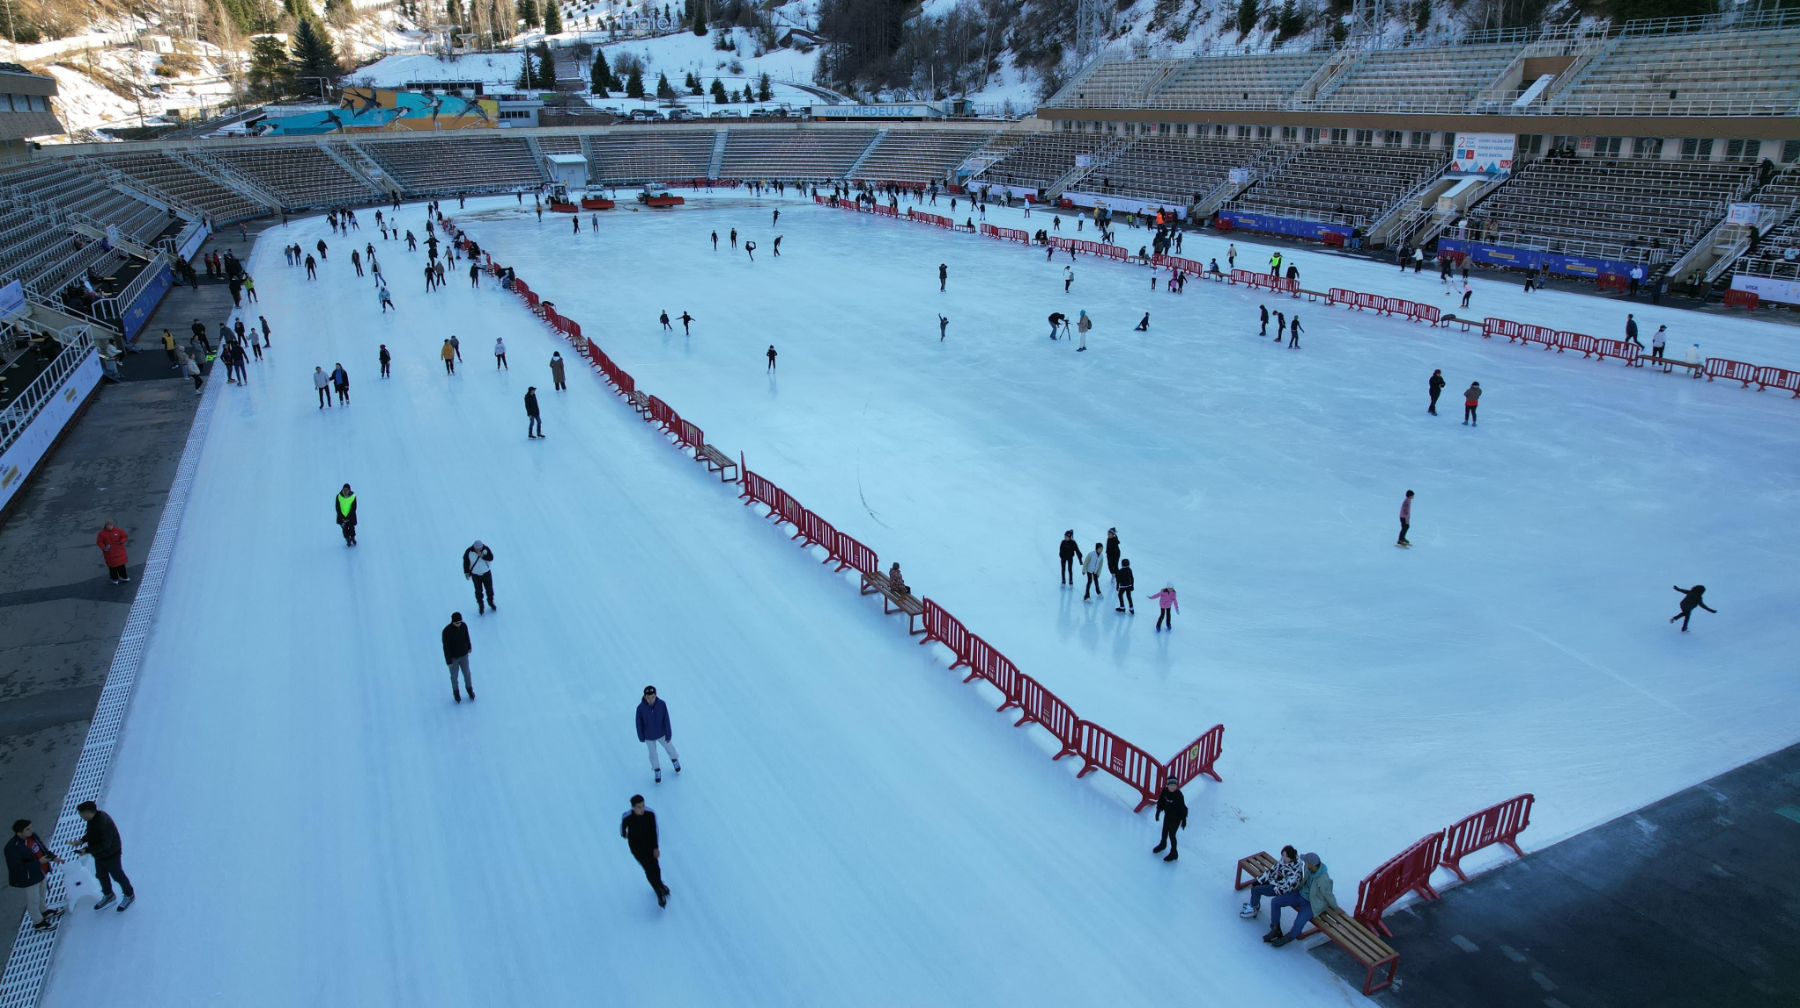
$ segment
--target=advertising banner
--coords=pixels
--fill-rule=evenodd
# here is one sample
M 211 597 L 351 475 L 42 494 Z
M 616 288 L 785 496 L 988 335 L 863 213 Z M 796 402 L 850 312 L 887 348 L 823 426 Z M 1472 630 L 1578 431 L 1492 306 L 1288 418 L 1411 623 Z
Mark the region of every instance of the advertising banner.
M 1467 133 L 1458 132 L 1451 172 L 1464 175 L 1477 175 L 1492 178 L 1510 175 L 1513 169 L 1516 138 L 1515 134 Z
M 1287 218 L 1265 214 L 1236 211 L 1222 211 L 1217 214 L 1218 219 L 1229 222 L 1231 226 L 1238 229 L 1258 231 L 1324 241 L 1327 234 L 1339 235 L 1346 241 L 1355 235 L 1352 226 L 1303 219 Z
M 1734 274 L 1731 286 L 1733 290 L 1747 291 L 1756 294 L 1762 301 L 1772 301 L 1793 305 L 1800 305 L 1800 281 Z
M 1474 242 L 1460 239 L 1439 238 L 1438 251 L 1465 253 L 1474 263 L 1521 269 L 1536 267 L 1548 272 L 1596 280 L 1603 275 L 1627 276 L 1638 263 L 1597 257 L 1572 255 Z
M 1117 213 L 1133 212 L 1152 216 L 1159 209 L 1167 215 L 1173 215 L 1179 219 L 1185 216 L 1186 208 L 1170 204 L 1160 204 L 1150 201 L 1088 192 L 1066 191 L 1062 197 L 1079 207 L 1098 207 Z
M 1750 225 L 1755 224 L 1762 209 L 1760 205 L 1755 203 L 1731 203 L 1728 207 L 1727 223 L 1735 225 Z

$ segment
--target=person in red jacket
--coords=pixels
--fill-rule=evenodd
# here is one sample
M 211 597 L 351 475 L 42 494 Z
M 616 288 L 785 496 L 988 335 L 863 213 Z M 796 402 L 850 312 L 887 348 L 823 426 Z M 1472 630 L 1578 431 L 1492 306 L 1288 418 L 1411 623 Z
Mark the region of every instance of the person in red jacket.
M 96 546 L 102 550 L 104 562 L 108 566 L 111 582 L 116 584 L 130 580 L 127 570 L 128 558 L 125 546 L 129 535 L 109 518 L 97 535 Z

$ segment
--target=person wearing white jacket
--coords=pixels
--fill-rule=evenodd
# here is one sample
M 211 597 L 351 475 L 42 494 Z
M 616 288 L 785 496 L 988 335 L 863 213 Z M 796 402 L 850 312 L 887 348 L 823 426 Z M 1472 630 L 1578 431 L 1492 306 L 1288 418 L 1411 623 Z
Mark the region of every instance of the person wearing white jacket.
M 319 398 L 319 408 L 328 408 L 331 404 L 329 392 L 330 376 L 319 366 L 315 366 L 315 371 L 313 376 L 313 382 Z
M 1096 543 L 1093 550 L 1085 557 L 1082 568 L 1086 581 L 1084 589 L 1084 602 L 1089 601 L 1091 596 L 1097 594 L 1103 598 L 1103 591 L 1100 586 L 1098 575 L 1104 564 L 1104 556 L 1102 544 Z
M 503 338 L 497 338 L 495 343 L 494 352 L 496 359 L 496 369 L 509 369 L 506 358 L 506 349 Z
M 487 608 L 498 609 L 494 598 L 493 579 L 491 570 L 492 550 L 481 541 L 477 539 L 465 552 L 462 559 L 466 579 L 472 580 L 478 607 L 478 614 L 484 614 Z M 486 596 L 485 603 L 483 599 L 484 591 Z
M 1696 379 L 1702 377 L 1704 370 L 1702 366 L 1702 360 L 1698 344 L 1694 342 L 1687 353 L 1687 363 L 1693 366 L 1690 370 L 1690 376 Z

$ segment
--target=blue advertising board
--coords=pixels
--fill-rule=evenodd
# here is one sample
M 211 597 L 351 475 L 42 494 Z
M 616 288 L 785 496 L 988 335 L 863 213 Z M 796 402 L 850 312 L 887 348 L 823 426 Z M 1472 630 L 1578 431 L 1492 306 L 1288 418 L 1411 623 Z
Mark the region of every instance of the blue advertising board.
M 125 340 L 131 340 L 145 324 L 165 293 L 171 286 L 173 271 L 164 263 L 155 278 L 148 283 L 130 305 L 123 307 L 120 313 L 120 325 Z
M 1346 225 L 1238 211 L 1221 211 L 1216 215 L 1219 220 L 1228 221 L 1233 228 L 1271 233 L 1322 241 L 1326 234 L 1338 234 L 1348 242 L 1354 233 L 1354 228 Z
M 1626 278 L 1637 263 L 1598 257 L 1574 255 L 1475 242 L 1463 239 L 1439 238 L 1438 251 L 1466 254 L 1473 263 L 1523 269 L 1535 267 L 1549 272 L 1590 279 L 1610 274 Z

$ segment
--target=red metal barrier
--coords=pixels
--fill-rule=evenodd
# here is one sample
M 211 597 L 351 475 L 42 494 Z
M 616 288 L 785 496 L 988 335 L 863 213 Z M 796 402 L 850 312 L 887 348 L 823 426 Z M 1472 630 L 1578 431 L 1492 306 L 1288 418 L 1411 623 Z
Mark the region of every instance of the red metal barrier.
M 1755 379 L 1756 367 L 1745 362 L 1720 358 L 1707 358 L 1705 362 L 1705 370 L 1709 382 L 1718 376 L 1729 380 L 1740 380 L 1746 388 Z
M 908 218 L 915 221 L 926 223 L 945 228 L 955 228 L 954 222 L 949 218 L 938 215 L 920 212 L 909 208 L 907 212 Z
M 656 396 L 652 395 L 648 397 L 649 407 L 648 417 L 650 421 L 657 424 L 666 430 L 670 428 L 672 424 L 671 418 L 672 412 L 668 404 Z
M 897 207 L 884 206 L 877 204 L 870 207 L 873 214 L 893 217 L 897 218 L 899 214 Z
M 1003 703 L 996 709 L 996 713 L 1019 705 L 1019 693 L 1022 675 L 1012 661 L 997 651 L 993 651 L 989 664 L 983 676 L 1002 693 L 1004 698 Z
M 925 632 L 921 645 L 934 641 L 945 644 L 957 657 L 957 661 L 951 665 L 951 669 L 968 664 L 969 634 L 965 626 L 930 598 L 925 598 L 923 620 Z
M 1726 307 L 1741 307 L 1747 309 L 1754 309 L 1758 307 L 1760 300 L 1759 295 L 1751 291 L 1735 290 L 1727 290 L 1723 297 L 1723 302 Z
M 1590 356 L 1598 350 L 1596 338 L 1587 335 L 1565 331 L 1558 331 L 1556 335 L 1557 345 L 1560 352 L 1564 350 L 1577 350 L 1582 352 L 1584 358 Z
M 1430 874 L 1439 863 L 1445 835 L 1441 831 L 1423 838 L 1376 869 L 1359 884 L 1357 905 L 1354 916 L 1358 921 L 1388 937 L 1393 935 L 1380 920 L 1385 911 L 1408 891 L 1416 892 L 1422 899 L 1433 900 L 1439 896 L 1429 883 Z
M 1518 334 L 1519 324 L 1508 320 L 1489 317 L 1483 320 L 1483 337 L 1487 338 L 1497 335 L 1505 335 L 1510 343 Z
M 803 518 L 799 535 L 804 538 L 803 546 L 819 545 L 825 547 L 828 552 L 827 563 L 836 558 L 835 552 L 838 540 L 838 534 L 835 528 L 815 512 L 806 509 L 803 514 Z
M 1177 787 L 1184 787 L 1190 782 L 1203 774 L 1217 781 L 1222 781 L 1215 768 L 1215 764 L 1222 752 L 1223 724 L 1214 726 L 1196 740 L 1185 747 L 1168 763 L 1167 771 L 1176 778 Z
M 705 442 L 704 432 L 689 421 L 681 420 L 676 431 L 677 443 L 685 448 L 699 449 Z
M 1346 304 L 1353 306 L 1357 306 L 1358 293 L 1347 289 L 1337 288 L 1329 288 L 1327 294 L 1327 305 Z
M 833 552 L 841 560 L 837 570 L 842 572 L 846 567 L 858 570 L 862 574 L 878 573 L 879 565 L 875 552 L 846 534 L 839 532 L 837 546 Z
M 1597 291 L 1616 290 L 1622 293 L 1628 289 L 1628 282 L 1626 277 L 1615 274 L 1601 274 L 1596 281 Z
M 1022 716 L 1015 724 L 1015 728 L 1030 723 L 1038 723 L 1062 743 L 1062 749 L 1051 759 L 1058 760 L 1077 751 L 1080 720 L 1069 706 L 1031 677 L 1022 673 L 1019 676 L 1019 706 Z
M 1104 770 L 1138 791 L 1141 797 L 1133 812 L 1155 803 L 1165 771 L 1161 764 L 1147 752 L 1093 722 L 1082 720 L 1078 722 L 1076 752 L 1085 764 L 1076 777 L 1082 777 L 1096 769 Z
M 1795 392 L 1794 398 L 1800 398 L 1800 371 L 1796 371 L 1773 367 L 1758 367 L 1753 380 L 1758 383 L 1760 392 L 1771 386 Z
M 1641 352 L 1639 345 L 1624 341 L 1596 338 L 1594 342 L 1596 355 L 1600 359 L 1611 357 L 1623 360 L 1628 366 L 1636 363 Z
M 1516 842 L 1516 836 L 1528 826 L 1534 795 L 1527 793 L 1478 812 L 1444 830 L 1444 841 L 1439 864 L 1449 868 L 1463 881 L 1468 881 L 1459 864 L 1461 858 L 1495 843 L 1505 844 L 1521 857 L 1523 853 Z
M 1173 272 L 1184 272 L 1191 275 L 1198 276 L 1204 275 L 1205 269 L 1204 265 L 1197 261 L 1166 255 L 1153 258 L 1153 264 L 1169 268 Z
M 1530 342 L 1540 343 L 1548 350 L 1558 347 L 1557 331 L 1551 328 L 1529 324 L 1518 324 L 1519 339 L 1521 343 Z
M 970 672 L 962 682 L 967 683 L 977 677 L 985 677 L 995 652 L 991 645 L 978 635 L 969 632 L 966 636 L 966 651 L 962 663 L 970 668 Z
M 800 538 L 803 534 L 804 524 L 808 511 L 794 498 L 784 491 L 778 491 L 777 513 L 778 523 L 783 522 L 793 525 L 797 531 L 791 538 Z
M 774 511 L 780 490 L 770 481 L 745 467 L 740 455 L 741 483 L 744 489 L 740 496 L 745 502 L 746 507 L 757 502 L 770 507 Z
M 1441 310 L 1434 306 L 1423 304 L 1415 304 L 1414 311 L 1411 316 L 1414 321 L 1426 321 L 1433 326 L 1438 325 L 1442 318 Z
M 615 385 L 622 394 L 629 396 L 636 391 L 634 378 L 628 373 L 615 366 L 614 373 Z

